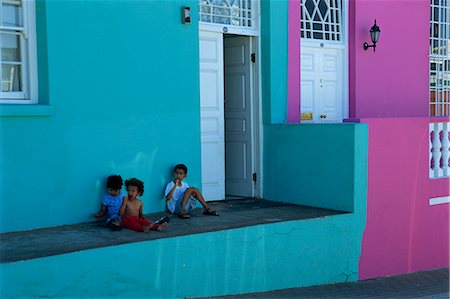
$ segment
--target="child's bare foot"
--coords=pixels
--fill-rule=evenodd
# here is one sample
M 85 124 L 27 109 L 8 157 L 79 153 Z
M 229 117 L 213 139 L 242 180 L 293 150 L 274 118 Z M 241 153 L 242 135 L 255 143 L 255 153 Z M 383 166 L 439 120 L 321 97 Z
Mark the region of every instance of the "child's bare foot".
M 162 231 L 167 228 L 169 224 L 166 222 L 159 224 L 156 229 L 156 231 Z
M 154 223 L 151 227 L 152 230 L 161 231 L 167 228 L 169 224 L 170 220 L 170 218 L 166 216 L 163 217 L 156 221 Z

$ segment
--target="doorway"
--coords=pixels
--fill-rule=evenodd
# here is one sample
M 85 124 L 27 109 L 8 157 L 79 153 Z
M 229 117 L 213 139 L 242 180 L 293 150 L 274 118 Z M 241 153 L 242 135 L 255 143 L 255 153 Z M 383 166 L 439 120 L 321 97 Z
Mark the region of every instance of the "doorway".
M 256 185 L 259 151 L 259 115 L 258 110 L 259 104 L 256 80 L 256 39 L 249 36 L 229 35 L 218 32 L 200 31 L 200 76 L 202 175 L 202 192 L 207 200 L 224 200 L 226 196 L 253 197 L 257 194 Z
M 301 113 L 303 122 L 311 121 L 316 123 L 337 122 L 341 122 L 343 118 L 344 95 L 343 49 L 330 47 L 326 48 L 321 47 L 301 46 Z

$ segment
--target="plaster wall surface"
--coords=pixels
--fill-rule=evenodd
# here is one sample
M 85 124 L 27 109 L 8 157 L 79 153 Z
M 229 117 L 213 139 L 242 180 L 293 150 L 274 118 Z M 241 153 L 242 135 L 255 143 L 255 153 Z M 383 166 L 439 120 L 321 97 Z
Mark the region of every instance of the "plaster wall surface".
M 357 209 L 365 209 L 365 199 L 367 172 L 367 127 L 363 124 L 355 124 L 344 123 L 340 124 L 306 124 L 268 125 L 264 127 L 264 150 L 265 154 L 264 163 L 264 198 L 272 200 L 352 212 L 362 212 Z
M 281 1 L 263 0 L 260 2 L 261 8 L 261 81 L 262 103 L 262 120 L 264 124 L 279 123 L 286 123 L 287 115 L 288 59 L 288 1 Z
M 428 58 L 429 50 L 430 0 L 404 0 L 390 1 L 368 0 L 351 0 L 349 4 L 349 109 L 350 118 L 405 117 L 428 117 L 428 99 L 429 65 Z M 375 52 L 370 48 L 364 52 L 363 45 L 364 41 L 371 44 L 369 31 L 375 20 L 381 31 Z
M 356 280 L 360 247 L 360 234 L 348 234 L 354 231 L 359 221 L 353 213 L 308 220 L 288 221 L 221 231 L 141 242 L 90 250 L 13 263 L 0 263 L 0 298 L 34 298 L 41 297 L 76 298 L 80 297 L 99 298 L 111 297 L 148 298 L 178 298 L 235 294 Z
M 182 3 L 175 1 L 119 1 L 37 1 L 37 20 L 39 67 L 39 98 L 46 107 L 25 105 L 0 105 L 0 170 L 0 232 L 22 230 L 88 221 L 100 207 L 100 197 L 105 191 L 105 178 L 111 174 L 121 174 L 124 178 L 137 177 L 145 182 L 145 191 L 142 197 L 145 213 L 164 210 L 163 191 L 165 183 L 170 180 L 172 167 L 177 163 L 186 163 L 189 168 L 189 183 L 201 186 L 198 57 L 197 1 L 187 0 Z M 183 4 L 191 7 L 193 19 L 190 25 L 181 24 L 180 9 Z
M 429 50 L 430 2 L 426 0 L 399 0 L 391 1 L 369 0 L 348 0 L 348 14 L 349 35 L 345 41 L 348 45 L 349 55 L 349 96 L 348 101 L 350 118 L 387 117 L 423 117 L 428 116 L 428 99 L 429 65 L 428 58 Z M 289 56 L 287 107 L 287 122 L 299 122 L 300 92 L 299 82 L 300 78 L 300 6 L 299 1 L 291 0 L 289 4 Z M 363 45 L 365 41 L 371 44 L 369 31 L 373 24 L 375 19 L 381 30 L 380 38 L 374 53 L 372 48 L 364 52 Z
M 429 123 L 439 120 L 428 118 L 392 118 L 374 119 L 361 119 L 361 122 L 368 124 L 369 130 L 368 186 L 367 201 L 367 223 L 363 238 L 361 259 L 359 267 L 359 278 L 363 279 L 431 269 L 449 267 L 449 203 L 429 206 L 429 198 L 441 197 L 450 195 L 450 184 L 448 178 L 429 179 Z

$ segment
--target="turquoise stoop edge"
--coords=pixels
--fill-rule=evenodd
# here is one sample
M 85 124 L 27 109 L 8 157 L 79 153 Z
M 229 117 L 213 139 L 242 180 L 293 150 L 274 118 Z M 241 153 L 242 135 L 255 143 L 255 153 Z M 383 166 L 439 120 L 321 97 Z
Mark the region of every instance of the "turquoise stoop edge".
M 358 261 L 360 237 L 346 233 L 354 224 L 353 213 L 300 221 L 290 221 L 201 234 L 191 235 L 89 250 L 14 263 L 1 264 L 1 298 L 24 297 L 117 297 L 178 298 L 197 296 L 209 296 L 234 294 L 357 280 Z
M 348 185 L 342 187 L 352 203 L 351 207 L 344 203 L 351 213 L 306 220 L 287 221 L 220 231 L 176 237 L 95 249 L 19 262 L 0 264 L 0 298 L 33 297 L 117 297 L 176 298 L 236 294 L 357 280 L 362 238 L 366 220 L 367 161 L 367 126 L 363 124 L 348 124 L 341 127 L 322 126 L 298 128 L 274 127 L 274 131 L 268 133 L 266 141 L 275 137 L 283 139 L 278 129 L 292 131 L 285 135 L 291 138 L 291 134 L 304 134 L 322 139 L 320 131 L 327 132 L 326 138 L 336 135 L 335 146 L 348 153 L 344 156 L 336 153 L 341 160 L 346 157 L 350 170 L 346 170 Z M 282 143 L 276 146 L 283 151 Z M 289 148 L 293 145 L 289 143 L 285 147 Z M 322 202 L 327 206 L 333 203 Z M 334 149 L 323 147 L 326 151 Z

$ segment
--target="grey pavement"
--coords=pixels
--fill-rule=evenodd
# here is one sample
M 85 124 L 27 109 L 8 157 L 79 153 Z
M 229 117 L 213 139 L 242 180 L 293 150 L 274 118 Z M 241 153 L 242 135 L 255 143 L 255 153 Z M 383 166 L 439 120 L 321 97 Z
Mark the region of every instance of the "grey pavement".
M 7 263 L 60 254 L 68 253 L 83 250 L 158 239 L 237 228 L 248 226 L 285 221 L 306 219 L 322 217 L 346 213 L 338 211 L 296 205 L 257 199 L 245 199 L 227 200 L 207 203 L 212 207 L 220 212 L 220 216 L 202 216 L 202 209 L 195 209 L 192 218 L 184 220 L 174 216 L 170 216 L 171 221 L 169 227 L 161 232 L 152 231 L 144 233 L 124 229 L 120 231 L 112 231 L 94 222 L 54 227 L 25 231 L 0 234 L 0 263 Z M 146 215 L 147 219 L 154 221 L 167 214 L 164 212 Z
M 215 297 L 208 297 L 217 299 L 258 298 L 266 299 L 273 298 L 281 299 L 285 298 L 388 298 L 413 298 L 446 299 L 450 298 L 449 283 L 449 268 L 443 268 L 400 275 L 390 276 L 351 283 L 342 283 L 299 288 L 286 289 L 267 292 L 253 293 L 238 295 Z

